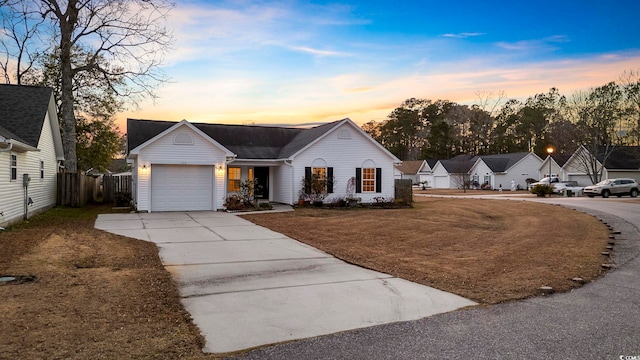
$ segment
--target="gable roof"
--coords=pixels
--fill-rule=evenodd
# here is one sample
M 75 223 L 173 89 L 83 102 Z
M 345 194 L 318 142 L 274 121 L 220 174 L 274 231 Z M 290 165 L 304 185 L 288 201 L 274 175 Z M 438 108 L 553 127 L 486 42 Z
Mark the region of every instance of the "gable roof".
M 239 125 L 227 125 L 203 123 L 189 123 L 193 126 L 232 152 L 236 154 L 238 158 L 247 159 L 271 159 L 278 158 L 283 148 L 293 141 L 303 129 L 295 128 Z M 169 121 L 127 119 L 127 153 L 175 125 L 177 122 Z
M 426 163 L 429 167 L 431 170 L 435 166 L 438 161 L 437 159 L 426 159 L 425 161 Z
M 7 139 L 14 139 L 35 148 L 37 147 L 46 115 L 49 107 L 49 103 L 53 92 L 52 88 L 5 84 L 0 84 L 0 135 Z
M 527 152 L 522 152 L 520 153 L 499 154 L 489 155 L 485 155 L 478 157 L 495 173 L 500 173 L 505 172 L 525 157 L 531 153 Z
M 615 146 L 607 151 L 611 152 L 603 165 L 607 170 L 640 170 L 640 146 Z M 563 166 L 564 167 L 568 165 L 574 158 L 578 158 L 582 156 L 581 154 L 589 154 L 589 150 L 582 144 L 571 156 Z M 593 157 L 601 164 L 602 164 L 606 152 L 604 147 L 596 147 L 597 154 Z
M 409 161 L 404 161 L 400 164 L 395 167 L 404 174 L 408 174 L 413 175 L 417 174 L 420 169 L 421 169 L 424 162 L 424 160 L 413 160 Z
M 573 153 L 561 153 L 555 154 L 551 154 L 551 157 L 555 162 L 558 166 L 563 167 L 571 157 Z
M 609 170 L 615 169 L 624 170 L 640 170 L 640 146 L 616 146 L 611 152 L 604 163 L 604 167 Z M 603 162 L 604 154 L 604 149 L 594 156 L 601 163 Z
M 475 163 L 477 157 L 461 156 L 457 156 L 453 158 L 448 160 L 439 160 L 439 163 L 446 169 L 449 174 L 458 174 L 467 173 Z
M 236 155 L 238 159 L 266 160 L 271 159 L 285 159 L 293 156 L 333 130 L 343 123 L 351 123 L 350 119 L 343 119 L 311 128 L 302 128 L 244 125 L 228 125 L 204 123 L 193 123 L 183 120 L 203 133 Z M 170 121 L 127 119 L 127 154 L 177 124 L 176 122 Z

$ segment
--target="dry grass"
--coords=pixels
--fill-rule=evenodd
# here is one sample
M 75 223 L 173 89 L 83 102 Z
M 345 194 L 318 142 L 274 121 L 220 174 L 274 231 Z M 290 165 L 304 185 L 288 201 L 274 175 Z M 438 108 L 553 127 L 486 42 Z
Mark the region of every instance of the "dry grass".
M 161 264 L 155 244 L 118 236 L 93 229 L 96 208 L 88 208 L 86 217 L 77 209 L 53 209 L 50 213 L 0 234 L 0 274 L 36 276 L 36 281 L 19 284 L 7 283 L 0 285 L 0 334 L 0 359 L 147 359 L 208 358 L 200 350 L 203 339 L 180 303 L 177 290 L 170 276 Z
M 604 260 L 601 253 L 606 247 L 607 230 L 599 221 L 587 215 L 557 206 L 513 201 L 434 198 L 417 198 L 414 209 L 380 210 L 330 210 L 306 208 L 289 213 L 247 215 L 247 219 L 323 250 L 349 262 L 460 295 L 485 304 L 496 303 L 538 295 L 539 286 L 548 285 L 559 291 L 566 291 L 576 286 L 572 278 L 594 279 L 602 275 L 601 264 Z
M 55 209 L 24 224 L 0 233 L 0 274 L 37 276 L 34 282 L 0 284 L 0 359 L 210 359 L 216 357 L 201 353 L 203 339 L 180 303 L 176 287 L 159 260 L 157 248 L 154 244 L 106 233 L 93 228 L 96 213 L 110 210 L 104 207 L 90 207 L 83 209 Z M 575 276 L 592 279 L 600 275 L 601 251 L 605 246 L 607 232 L 603 225 L 588 216 L 555 206 L 507 201 L 427 198 L 418 199 L 413 209 L 383 210 L 345 210 L 301 209 L 292 213 L 251 215 L 249 219 L 318 247 L 343 259 L 404 278 L 456 293 L 484 303 L 493 303 L 535 295 L 538 286 L 549 285 L 563 291 L 575 286 L 568 279 Z

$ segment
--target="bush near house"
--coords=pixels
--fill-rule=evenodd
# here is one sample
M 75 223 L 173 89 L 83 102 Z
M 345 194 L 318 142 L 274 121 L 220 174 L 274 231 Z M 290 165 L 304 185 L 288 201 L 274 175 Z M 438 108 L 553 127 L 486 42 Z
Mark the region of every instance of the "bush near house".
M 537 185 L 532 186 L 531 193 L 535 194 L 539 197 L 544 197 L 548 195 L 550 196 L 553 192 L 554 188 L 553 185 L 545 184 L 537 184 Z

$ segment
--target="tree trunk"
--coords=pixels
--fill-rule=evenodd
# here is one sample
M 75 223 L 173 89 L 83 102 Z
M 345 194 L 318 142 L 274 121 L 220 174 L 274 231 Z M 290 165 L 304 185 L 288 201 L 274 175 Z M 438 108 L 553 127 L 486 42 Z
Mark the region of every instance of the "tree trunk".
M 61 77 L 61 111 L 63 134 L 63 145 L 65 160 L 65 172 L 77 173 L 77 166 L 76 143 L 76 122 L 74 110 L 73 81 L 73 75 L 71 54 L 73 29 L 75 28 L 77 20 L 78 10 L 76 6 L 78 2 L 71 0 L 68 4 L 65 14 L 59 13 L 56 14 L 59 20 L 61 38 L 60 39 L 60 55 Z

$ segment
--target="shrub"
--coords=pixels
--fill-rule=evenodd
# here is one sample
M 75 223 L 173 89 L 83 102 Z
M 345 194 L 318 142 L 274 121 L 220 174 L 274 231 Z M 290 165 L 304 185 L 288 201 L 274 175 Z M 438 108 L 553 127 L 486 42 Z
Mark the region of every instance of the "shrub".
M 261 210 L 269 210 L 273 209 L 273 207 L 270 203 L 266 202 L 262 202 L 258 204 Z
M 546 195 L 550 195 L 552 194 L 554 189 L 553 185 L 545 184 L 537 184 L 537 185 L 532 186 L 531 193 L 535 194 L 539 197 L 545 197 Z
M 114 195 L 114 203 L 116 207 L 123 207 L 130 206 L 132 198 L 130 192 L 116 192 Z
M 235 195 L 231 195 L 225 199 L 225 201 L 224 205 L 227 209 L 228 210 L 240 210 L 245 209 L 246 204 L 244 202 L 241 196 L 237 195 L 233 194 Z

